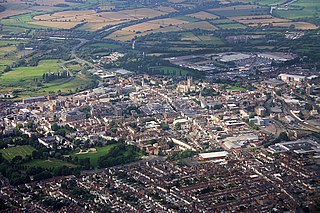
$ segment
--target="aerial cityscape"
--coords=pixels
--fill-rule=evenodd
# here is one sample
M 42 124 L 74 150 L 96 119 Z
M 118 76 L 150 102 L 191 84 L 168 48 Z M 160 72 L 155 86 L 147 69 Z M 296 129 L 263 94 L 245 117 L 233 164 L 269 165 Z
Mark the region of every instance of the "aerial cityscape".
M 88 0 L 1 0 L 0 5 L 0 212 L 178 212 L 320 212 L 320 1 L 316 0 Z

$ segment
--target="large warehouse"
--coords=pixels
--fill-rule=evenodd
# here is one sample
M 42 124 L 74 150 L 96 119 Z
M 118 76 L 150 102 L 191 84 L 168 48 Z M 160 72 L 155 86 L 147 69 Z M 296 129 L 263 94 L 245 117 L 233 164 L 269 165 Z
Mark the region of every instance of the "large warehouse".
M 203 161 L 214 160 L 216 160 L 223 159 L 227 157 L 228 153 L 227 151 L 221 151 L 219 152 L 203 153 L 199 154 L 199 159 Z

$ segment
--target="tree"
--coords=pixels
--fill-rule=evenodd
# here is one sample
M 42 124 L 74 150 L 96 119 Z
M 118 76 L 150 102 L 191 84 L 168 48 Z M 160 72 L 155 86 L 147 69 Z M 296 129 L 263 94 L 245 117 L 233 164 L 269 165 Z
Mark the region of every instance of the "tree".
M 31 129 L 31 127 L 32 129 L 34 125 L 33 121 L 28 121 L 26 125 L 27 127 Z
M 169 130 L 169 125 L 163 122 L 160 124 L 160 126 L 162 129 L 163 130 Z
M 176 123 L 175 126 L 175 130 L 181 130 L 181 123 Z
M 60 127 L 56 124 L 58 123 L 53 123 L 51 126 L 52 131 L 57 131 L 59 128 Z

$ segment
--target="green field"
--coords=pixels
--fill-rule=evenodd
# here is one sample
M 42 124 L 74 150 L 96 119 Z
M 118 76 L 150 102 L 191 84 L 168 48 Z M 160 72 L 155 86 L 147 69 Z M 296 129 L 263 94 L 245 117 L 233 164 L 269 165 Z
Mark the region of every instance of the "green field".
M 0 76 L 0 87 L 31 87 L 31 85 L 36 77 L 40 81 L 44 73 L 61 71 L 60 70 L 62 69 L 58 66 L 58 61 L 56 60 L 44 60 L 39 62 L 38 66 L 32 67 L 23 67 L 13 68 L 13 70 L 4 74 Z
M 231 86 L 226 89 L 229 91 L 245 91 L 246 89 L 247 88 L 236 86 Z
M 50 91 L 51 92 L 56 92 L 60 91 L 62 93 L 71 93 L 76 91 L 77 90 L 81 90 L 85 88 L 91 80 L 87 78 L 83 75 L 79 73 L 76 77 L 68 79 L 60 79 L 52 81 L 53 82 L 46 83 L 40 88 L 31 90 L 29 91 L 20 92 L 19 95 L 23 97 L 32 96 L 44 95 L 48 95 Z
M 3 39 L 5 40 L 0 40 L 0 47 L 3 47 L 13 45 L 17 45 L 22 43 L 26 43 L 27 42 L 19 41 L 11 40 L 7 40 Z
M 59 66 L 59 60 L 44 60 L 39 62 L 38 66 L 32 67 L 23 67 L 13 68 L 13 70 L 0 75 L 0 91 L 8 91 L 19 90 L 18 94 L 20 98 L 21 97 L 26 97 L 42 95 L 47 95 L 51 92 L 71 93 L 88 88 L 89 84 L 92 80 L 92 79 L 83 74 L 79 73 L 74 76 L 74 77 L 55 80 L 48 83 L 43 83 L 42 80 L 42 76 L 44 73 L 55 72 L 62 70 Z M 0 69 L 5 67 L 5 63 L 2 64 L 0 59 Z M 40 86 L 36 83 L 41 83 Z
M 284 3 L 288 0 L 241 0 L 244 2 L 255 4 L 257 4 L 265 6 L 276 6 Z
M 291 8 L 292 7 L 296 9 L 288 10 L 275 10 L 275 14 L 285 18 L 292 19 L 305 18 L 309 18 L 318 17 L 319 19 L 319 15 L 320 1 L 316 0 L 298 0 L 290 5 Z
M 111 144 L 101 147 L 97 147 L 97 151 L 96 152 L 92 152 L 81 154 L 74 153 L 72 156 L 77 158 L 80 159 L 90 158 L 90 162 L 92 166 L 96 167 L 97 166 L 97 162 L 99 158 L 100 157 L 106 155 L 111 149 L 112 148 L 118 145 L 119 144 Z
M 214 25 L 221 29 L 242 29 L 246 28 L 246 26 L 238 23 L 229 23 L 231 24 L 227 23 L 229 24 L 224 24 Z
M 176 16 L 178 17 L 174 17 L 174 19 L 185 21 L 192 22 L 196 22 L 202 20 L 200 19 L 188 16 Z
M 265 8 L 245 9 L 237 9 L 235 13 L 235 10 L 221 10 L 213 11 L 210 13 L 212 13 L 219 16 L 227 17 L 244 16 L 261 15 L 265 15 L 269 14 L 270 11 L 269 8 L 265 7 Z
M 162 73 L 160 74 L 171 75 L 185 75 L 189 74 L 189 71 L 186 71 L 186 70 L 174 67 L 166 66 L 158 66 L 156 67 L 151 67 L 151 69 L 153 69 L 158 72 Z
M 58 168 L 64 166 L 66 166 L 70 168 L 74 168 L 78 166 L 77 165 L 70 163 L 59 160 L 53 159 L 55 160 L 32 160 L 31 162 L 24 164 L 25 166 L 30 167 L 40 167 L 46 169 L 51 169 Z
M 10 17 L 10 18 L 0 20 L 0 24 L 1 24 L 4 26 L 15 27 L 10 29 L 15 31 L 12 31 L 16 33 L 17 33 L 16 30 L 19 31 L 20 31 L 23 29 L 44 29 L 49 27 L 45 27 L 36 25 L 28 24 L 33 21 L 32 17 L 38 15 L 43 14 L 43 12 L 31 12 L 29 13 L 23 14 Z
M 184 40 L 186 45 L 191 44 L 191 42 L 195 42 L 201 44 L 221 45 L 225 44 L 224 43 L 221 39 L 215 36 L 209 35 L 200 35 L 198 36 L 191 32 L 185 32 L 180 34 L 182 42 Z M 178 44 L 178 42 L 174 42 L 171 44 Z M 179 42 L 179 44 L 184 44 L 181 42 Z
M 235 23 L 235 22 L 229 19 L 217 19 L 215 20 L 210 20 L 209 22 L 214 25 L 219 24 L 228 24 Z
M 28 155 L 32 155 L 32 152 L 36 150 L 36 149 L 31 146 L 27 145 L 25 146 L 19 146 L 3 149 L 0 150 L 0 152 L 3 156 L 4 158 L 8 160 L 12 160 L 14 157 L 19 156 L 24 157 Z

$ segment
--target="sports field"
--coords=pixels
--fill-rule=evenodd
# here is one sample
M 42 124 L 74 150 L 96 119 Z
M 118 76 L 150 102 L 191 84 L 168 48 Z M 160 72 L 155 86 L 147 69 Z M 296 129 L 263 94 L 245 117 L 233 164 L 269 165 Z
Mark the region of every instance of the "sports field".
M 52 160 L 32 160 L 31 162 L 24 164 L 25 166 L 30 167 L 40 167 L 46 169 L 51 169 L 58 168 L 64 166 L 66 166 L 70 168 L 74 168 L 78 166 L 77 165 L 70 163 L 55 159 L 50 159 Z
M 3 149 L 0 150 L 0 152 L 3 156 L 6 159 L 10 161 L 11 160 L 15 157 L 18 156 L 24 157 L 28 155 L 32 155 L 32 152 L 36 150 L 36 149 L 31 146 L 27 145 L 23 146 L 19 146 Z
M 229 91 L 245 91 L 246 89 L 247 88 L 236 86 L 231 86 L 226 89 Z

